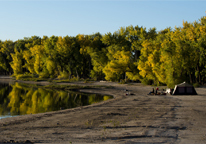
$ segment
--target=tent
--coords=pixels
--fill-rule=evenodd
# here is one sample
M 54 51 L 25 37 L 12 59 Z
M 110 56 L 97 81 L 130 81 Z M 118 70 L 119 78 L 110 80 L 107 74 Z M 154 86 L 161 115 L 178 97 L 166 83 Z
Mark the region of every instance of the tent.
M 174 90 L 172 94 L 173 95 L 197 95 L 195 88 L 191 85 L 185 82 L 182 83 L 177 85 L 176 84 Z

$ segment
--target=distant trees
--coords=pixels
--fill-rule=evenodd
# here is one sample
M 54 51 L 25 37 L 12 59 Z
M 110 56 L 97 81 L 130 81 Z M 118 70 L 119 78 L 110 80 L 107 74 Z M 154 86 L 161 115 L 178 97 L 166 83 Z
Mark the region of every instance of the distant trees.
M 187 81 L 191 83 L 205 83 L 205 55 L 206 49 L 205 45 L 206 43 L 205 39 L 206 27 L 206 19 L 202 18 L 199 23 L 197 22 L 191 23 L 183 22 L 183 27 L 176 28 L 172 31 L 170 28 L 162 31 L 158 33 L 157 37 L 153 40 L 148 41 L 144 41 L 142 46 L 144 47 L 141 51 L 141 55 L 138 67 L 140 70 L 140 75 L 144 77 L 148 80 L 152 80 L 155 83 L 163 83 L 169 86 L 173 86 L 173 85 L 183 81 Z
M 0 74 L 12 74 L 15 76 L 21 74 L 28 73 L 39 77 L 52 78 L 70 78 L 74 77 L 79 78 L 92 78 L 98 80 L 104 79 L 112 81 L 129 80 L 137 80 L 147 84 L 167 84 L 169 87 L 180 82 L 185 81 L 192 83 L 204 83 L 206 76 L 206 20 L 203 16 L 197 23 L 196 21 L 192 23 L 184 22 L 182 27 L 168 28 L 158 32 L 154 28 L 147 30 L 143 27 L 135 26 L 122 27 L 116 32 L 103 35 L 96 33 L 92 35 L 78 35 L 75 37 L 68 37 L 70 36 L 60 37 L 55 36 L 47 37 L 45 36 L 42 38 L 34 36 L 13 42 L 11 41 L 0 41 Z

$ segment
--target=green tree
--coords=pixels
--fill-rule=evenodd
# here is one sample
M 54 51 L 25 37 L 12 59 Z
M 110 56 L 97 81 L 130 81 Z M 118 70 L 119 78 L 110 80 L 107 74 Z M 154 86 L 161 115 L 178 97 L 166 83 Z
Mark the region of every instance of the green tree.
M 92 78 L 99 79 L 104 79 L 105 76 L 103 72 L 103 69 L 106 65 L 108 61 L 108 57 L 106 56 L 107 52 L 106 45 L 102 43 L 101 38 L 102 40 L 102 35 L 100 33 L 96 33 L 96 34 L 90 36 L 89 38 L 91 42 L 90 43 L 86 50 L 87 50 L 87 54 L 89 54 L 93 68 L 90 73 L 90 75 Z
M 9 40 L 7 40 L 1 43 L 0 54 L 1 55 L 0 60 L 1 60 L 0 63 L 1 68 L 5 71 L 3 72 L 8 75 L 9 74 L 11 75 L 13 72 L 11 67 L 10 64 L 12 61 L 11 53 L 14 53 L 14 42 Z

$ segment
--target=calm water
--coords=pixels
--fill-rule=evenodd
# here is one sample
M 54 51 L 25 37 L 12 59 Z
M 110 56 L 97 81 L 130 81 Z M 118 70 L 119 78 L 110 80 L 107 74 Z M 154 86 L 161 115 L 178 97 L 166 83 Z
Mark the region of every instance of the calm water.
M 89 94 L 73 92 L 69 92 L 69 93 L 65 91 L 53 90 L 40 88 L 30 87 L 26 87 L 20 84 L 21 83 L 16 83 L 11 85 L 7 84 L 1 84 L 0 82 L 0 119 L 2 118 L 15 116 L 29 114 L 33 114 L 46 112 L 59 110 L 62 109 L 67 109 L 82 106 L 89 105 L 95 103 L 96 103 L 107 100 L 112 98 L 112 96 L 101 95 L 97 94 Z

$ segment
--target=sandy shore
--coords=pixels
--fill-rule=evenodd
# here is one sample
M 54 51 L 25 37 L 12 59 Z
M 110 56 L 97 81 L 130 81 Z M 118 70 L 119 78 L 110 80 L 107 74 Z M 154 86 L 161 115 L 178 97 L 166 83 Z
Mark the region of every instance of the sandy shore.
M 155 143 L 206 143 L 206 88 L 196 88 L 198 95 L 194 96 L 175 96 L 167 95 L 151 96 L 146 94 L 151 90 L 151 86 L 144 86 L 140 84 L 126 84 L 122 85 L 110 82 L 103 82 L 87 83 L 80 82 L 76 83 L 61 83 L 69 85 L 71 84 L 88 85 L 100 85 L 113 86 L 113 88 L 84 89 L 80 91 L 113 95 L 114 99 L 88 106 L 39 114 L 22 116 L 3 119 L 0 120 L 0 143 L 8 142 L 29 143 L 58 143 L 64 144 L 96 143 L 116 143 L 125 144 L 142 143 L 146 144 Z M 134 95 L 125 95 L 126 93 L 125 88 Z M 41 84 L 49 84 L 45 82 Z

